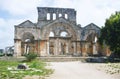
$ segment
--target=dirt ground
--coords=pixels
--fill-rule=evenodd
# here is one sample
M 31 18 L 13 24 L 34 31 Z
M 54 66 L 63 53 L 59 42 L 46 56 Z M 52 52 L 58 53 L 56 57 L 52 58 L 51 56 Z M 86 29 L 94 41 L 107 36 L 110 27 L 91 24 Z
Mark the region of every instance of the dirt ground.
M 104 72 L 104 68 L 103 67 L 105 66 L 101 67 L 101 65 L 106 65 L 103 63 L 94 63 L 96 64 L 92 63 L 83 63 L 79 61 L 76 61 L 72 62 L 48 62 L 49 65 L 51 65 L 47 67 L 50 68 L 54 69 L 54 73 L 49 76 L 48 76 L 44 78 L 37 76 L 27 76 L 22 79 L 120 79 L 120 74 L 116 74 L 112 75 L 108 73 Z
M 120 79 L 120 78 L 113 78 L 115 77 L 102 71 L 96 69 L 94 65 L 93 67 L 89 64 L 91 63 L 83 63 L 79 61 L 75 61 L 77 62 L 48 62 L 52 65 L 50 66 L 53 70 L 54 68 L 54 73 L 45 79 Z

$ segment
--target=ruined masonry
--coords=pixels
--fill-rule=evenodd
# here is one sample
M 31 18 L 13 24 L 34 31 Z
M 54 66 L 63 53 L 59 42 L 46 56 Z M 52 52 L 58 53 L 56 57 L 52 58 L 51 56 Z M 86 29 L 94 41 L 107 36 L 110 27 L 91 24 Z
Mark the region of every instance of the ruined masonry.
M 39 56 L 63 56 L 61 55 L 69 56 L 67 55 L 76 56 L 84 56 L 101 55 L 108 55 L 110 52 L 108 48 L 109 47 L 107 47 L 103 49 L 99 44 L 97 40 L 100 35 L 100 28 L 96 25 L 93 23 L 91 23 L 84 27 L 81 27 L 79 23 L 78 25 L 76 22 L 76 12 L 74 9 L 68 8 L 59 8 L 43 7 L 39 7 L 37 8 L 38 12 L 38 22 L 36 23 L 32 23 L 31 21 L 27 20 L 22 23 L 18 25 L 15 25 L 14 44 L 15 48 L 14 52 L 14 56 L 18 57 L 30 52 L 34 52 L 35 53 Z M 80 18 L 79 16 L 78 18 Z

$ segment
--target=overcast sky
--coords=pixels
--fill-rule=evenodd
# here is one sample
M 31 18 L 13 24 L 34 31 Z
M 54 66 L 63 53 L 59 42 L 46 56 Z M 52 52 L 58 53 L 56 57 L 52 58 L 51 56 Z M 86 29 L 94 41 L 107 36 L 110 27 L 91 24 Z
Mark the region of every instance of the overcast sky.
M 115 13 L 115 11 L 119 11 L 120 9 L 120 0 L 0 0 L 0 36 L 0 49 L 3 48 L 3 50 L 6 46 L 10 46 L 14 45 L 14 25 L 17 25 L 26 20 L 30 20 L 34 23 L 37 22 L 37 8 L 35 7 L 55 7 L 70 8 L 74 8 L 77 12 L 77 24 L 81 24 L 82 28 L 90 23 L 94 23 L 99 26 L 99 27 L 104 26 L 105 20 L 107 17 L 108 19 L 111 14 Z

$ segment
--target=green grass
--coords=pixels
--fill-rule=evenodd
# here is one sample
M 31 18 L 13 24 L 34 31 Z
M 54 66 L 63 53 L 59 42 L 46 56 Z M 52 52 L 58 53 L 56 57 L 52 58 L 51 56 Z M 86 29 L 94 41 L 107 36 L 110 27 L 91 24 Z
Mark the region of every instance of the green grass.
M 50 69 L 46 69 L 45 67 L 47 64 L 41 61 L 37 60 L 36 60 L 29 62 L 25 62 L 11 61 L 7 60 L 9 61 L 5 60 L 0 60 L 0 79 L 21 79 L 27 75 L 31 75 L 32 77 L 32 75 L 45 76 L 50 74 L 54 71 Z M 20 64 L 21 63 L 25 63 L 30 67 L 26 70 L 21 70 L 19 69 L 18 71 L 17 67 L 19 63 Z M 8 67 L 11 68 L 13 68 L 8 70 Z

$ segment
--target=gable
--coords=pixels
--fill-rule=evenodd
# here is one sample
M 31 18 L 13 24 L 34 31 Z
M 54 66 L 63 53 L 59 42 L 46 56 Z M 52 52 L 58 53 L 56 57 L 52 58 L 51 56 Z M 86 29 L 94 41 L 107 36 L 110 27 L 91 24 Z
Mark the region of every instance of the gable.
M 83 28 L 87 30 L 89 29 L 90 30 L 94 29 L 95 30 L 100 30 L 100 27 L 99 27 L 93 23 L 91 23 L 89 24 Z
M 92 33 L 96 33 L 99 37 L 100 35 L 100 29 L 102 28 L 100 28 L 96 25 L 92 23 L 90 24 L 89 24 L 82 29 L 81 36 L 81 40 L 86 40 L 87 36 L 91 34 Z
M 25 21 L 22 23 L 17 26 L 19 27 L 35 27 L 35 26 L 31 21 L 27 20 L 28 21 Z

